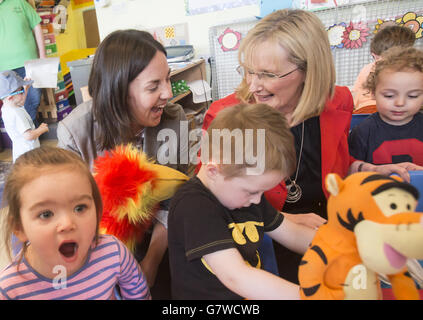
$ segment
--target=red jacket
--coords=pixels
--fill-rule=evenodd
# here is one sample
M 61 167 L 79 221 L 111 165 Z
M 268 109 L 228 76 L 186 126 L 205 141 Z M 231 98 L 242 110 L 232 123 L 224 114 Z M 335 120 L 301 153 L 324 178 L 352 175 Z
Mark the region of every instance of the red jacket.
M 349 155 L 348 144 L 348 136 L 353 108 L 353 99 L 348 88 L 336 86 L 334 97 L 326 103 L 326 107 L 320 116 L 321 144 L 322 164 L 322 188 L 327 198 L 329 196 L 325 186 L 324 177 L 330 173 L 338 173 L 342 178 L 346 176 L 350 165 L 353 160 Z M 203 129 L 207 129 L 212 121 L 220 110 L 240 103 L 234 93 L 226 97 L 212 103 L 205 116 L 203 124 Z M 267 199 L 277 210 L 281 211 L 283 207 L 286 197 L 286 188 L 283 180 L 277 186 L 264 193 Z

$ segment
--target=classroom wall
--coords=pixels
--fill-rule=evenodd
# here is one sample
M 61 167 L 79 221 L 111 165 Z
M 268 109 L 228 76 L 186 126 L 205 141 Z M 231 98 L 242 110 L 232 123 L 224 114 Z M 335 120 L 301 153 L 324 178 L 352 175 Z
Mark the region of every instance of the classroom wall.
M 232 22 L 236 20 L 248 18 L 260 15 L 260 8 L 259 4 L 245 6 L 208 13 L 190 16 L 187 16 L 185 10 L 185 0 L 111 0 L 107 6 L 102 8 L 96 7 L 97 16 L 100 38 L 102 39 L 114 30 L 129 28 L 146 29 L 175 24 L 184 23 L 188 23 L 189 43 L 193 45 L 196 51 L 197 56 L 209 56 L 209 27 L 224 23 Z

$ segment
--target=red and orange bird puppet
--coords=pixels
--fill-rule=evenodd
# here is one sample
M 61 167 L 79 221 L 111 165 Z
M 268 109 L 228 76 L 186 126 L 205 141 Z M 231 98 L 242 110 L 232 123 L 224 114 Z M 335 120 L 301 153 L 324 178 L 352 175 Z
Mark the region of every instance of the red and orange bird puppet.
M 151 224 L 152 219 L 157 211 L 159 202 L 171 198 L 179 186 L 189 179 L 186 175 L 174 169 L 149 161 L 144 153 L 139 151 L 131 145 L 117 147 L 111 151 L 107 151 L 104 156 L 98 157 L 94 163 L 94 174 L 103 202 L 103 215 L 100 224 L 100 233 L 114 235 L 120 240 L 134 253 L 136 243 L 141 241 L 144 234 Z

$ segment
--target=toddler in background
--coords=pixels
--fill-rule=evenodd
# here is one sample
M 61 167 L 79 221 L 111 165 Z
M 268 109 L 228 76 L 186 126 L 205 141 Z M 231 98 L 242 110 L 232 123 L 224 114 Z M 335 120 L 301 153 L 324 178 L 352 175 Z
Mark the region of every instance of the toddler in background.
M 24 245 L 20 253 L 0 274 L 0 299 L 34 299 L 38 300 L 53 299 L 114 299 L 115 286 L 119 286 L 121 297 L 125 299 L 151 299 L 145 278 L 138 264 L 129 251 L 119 240 L 112 236 L 98 234 L 102 210 L 102 203 L 100 194 L 94 179 L 85 163 L 73 152 L 57 148 L 43 147 L 28 152 L 19 157 L 12 167 L 5 184 L 4 197 L 9 207 L 4 238 L 10 254 L 10 239 L 13 232 Z
M 354 102 L 354 113 L 374 113 L 376 110 L 376 103 L 370 92 L 362 86 L 365 85 L 368 75 L 373 71 L 375 63 L 376 62 L 381 59 L 383 53 L 387 50 L 395 46 L 406 47 L 411 47 L 414 45 L 416 37 L 414 33 L 410 28 L 395 25 L 385 27 L 378 31 L 372 40 L 370 46 L 370 51 L 372 56 L 375 61 L 363 67 L 358 76 L 352 90 Z
M 0 74 L 0 99 L 3 100 L 2 113 L 2 117 L 6 131 L 12 141 L 13 163 L 22 154 L 40 146 L 39 140 L 38 139 L 40 135 L 48 131 L 48 124 L 42 123 L 37 129 L 35 126 L 30 116 L 23 106 L 25 102 L 29 87 L 33 81 L 26 81 L 13 71 L 5 71 Z
M 423 170 L 423 114 L 419 111 L 423 104 L 423 51 L 413 48 L 403 48 L 397 47 L 389 49 L 380 61 L 376 62 L 374 72 L 370 73 L 365 86 L 375 98 L 377 111 L 352 129 L 349 138 L 350 155 L 358 160 L 351 167 L 351 172 L 364 171 L 375 171 L 388 175 L 397 172 L 405 181 L 410 181 L 408 170 Z
M 262 259 L 258 250 L 263 239 L 264 233 L 293 251 L 304 254 L 316 231 L 293 222 L 274 209 L 264 196 L 264 191 L 271 189 L 295 170 L 295 150 L 293 136 L 283 115 L 275 109 L 265 104 L 241 104 L 220 111 L 209 127 L 202 141 L 201 157 L 202 165 L 197 175 L 180 187 L 171 201 L 168 224 L 169 253 L 172 284 L 172 298 L 180 299 L 299 299 L 299 286 L 262 269 Z

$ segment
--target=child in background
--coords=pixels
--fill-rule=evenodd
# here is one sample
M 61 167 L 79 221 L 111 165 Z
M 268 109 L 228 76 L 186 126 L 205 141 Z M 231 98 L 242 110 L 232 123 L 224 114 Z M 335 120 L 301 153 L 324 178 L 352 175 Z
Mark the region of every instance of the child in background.
M 107 235 L 99 235 L 98 230 L 102 212 L 102 201 L 95 181 L 85 163 L 73 152 L 57 148 L 43 147 L 28 152 L 19 157 L 12 168 L 5 185 L 4 196 L 9 206 L 4 239 L 10 253 L 10 240 L 12 231 L 24 245 L 20 254 L 0 274 L 0 299 L 111 299 L 115 297 L 114 293 L 115 287 L 119 286 L 121 296 L 125 299 L 151 299 L 145 278 L 139 266 L 127 248 L 117 238 Z
M 369 75 L 366 86 L 376 100 L 377 111 L 352 129 L 349 138 L 350 155 L 358 160 L 352 167 L 352 172 L 363 171 L 375 171 L 388 175 L 397 172 L 405 181 L 410 181 L 408 171 L 415 170 L 423 170 L 423 114 L 419 112 L 423 104 L 423 51 L 413 48 L 404 48 L 396 47 L 387 51 L 383 58 L 376 63 L 374 72 Z
M 39 147 L 40 145 L 38 138 L 43 133 L 48 132 L 48 125 L 43 123 L 36 129 L 34 124 L 30 116 L 25 109 L 24 106 L 29 87 L 33 81 L 26 81 L 13 71 L 5 71 L 0 74 L 0 99 L 3 100 L 2 113 L 2 117 L 6 131 L 12 141 L 13 163 L 22 154 L 28 151 Z
M 410 28 L 395 25 L 385 27 L 378 31 L 372 40 L 370 46 L 371 55 L 375 61 L 363 67 L 358 76 L 352 90 L 354 101 L 354 113 L 372 113 L 376 112 L 376 103 L 370 92 L 362 87 L 365 85 L 368 75 L 373 71 L 375 63 L 379 60 L 384 52 L 394 46 L 407 47 L 411 47 L 414 45 L 416 37 L 414 33 Z
M 172 298 L 180 299 L 299 299 L 299 291 L 298 286 L 261 269 L 261 259 L 258 250 L 265 232 L 272 238 L 294 251 L 303 254 L 314 236 L 315 230 L 293 223 L 273 208 L 263 196 L 263 192 L 272 188 L 294 171 L 296 162 L 293 138 L 285 119 L 279 111 L 265 104 L 241 104 L 221 111 L 213 121 L 207 131 L 202 142 L 202 165 L 197 175 L 190 180 L 179 189 L 171 201 L 168 224 L 169 253 L 172 284 Z M 258 155 L 253 162 L 252 154 Z

